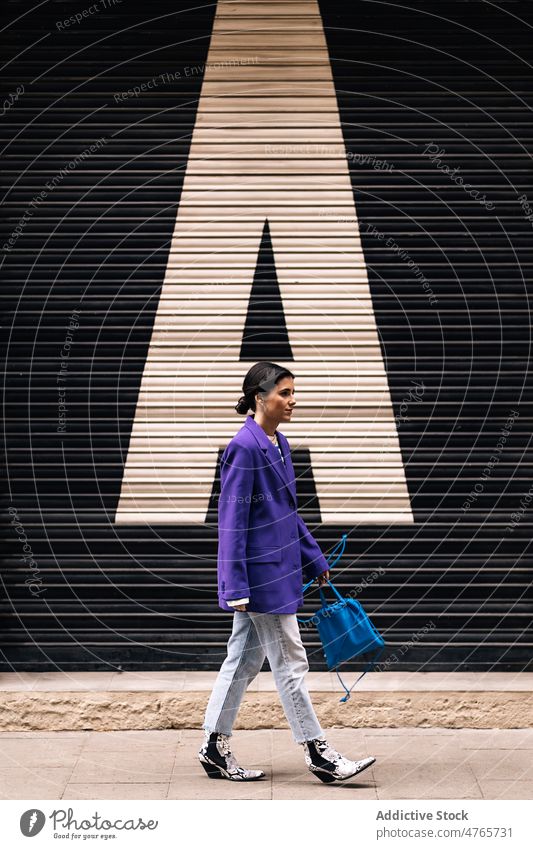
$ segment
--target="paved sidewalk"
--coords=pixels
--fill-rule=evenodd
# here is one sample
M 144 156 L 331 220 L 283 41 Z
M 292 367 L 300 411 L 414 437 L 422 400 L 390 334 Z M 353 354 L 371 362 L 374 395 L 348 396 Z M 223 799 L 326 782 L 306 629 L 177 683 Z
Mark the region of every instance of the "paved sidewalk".
M 0 799 L 330 799 L 341 800 L 374 799 L 533 799 L 533 729 L 498 730 L 426 728 L 401 728 L 325 728 L 329 741 L 341 752 L 356 759 L 371 754 L 378 759 L 372 768 L 344 784 L 324 785 L 306 770 L 302 751 L 288 730 L 235 731 L 232 742 L 234 751 L 242 765 L 264 768 L 268 778 L 260 782 L 239 784 L 224 780 L 209 780 L 195 757 L 203 736 L 200 730 L 80 731 L 0 732 Z

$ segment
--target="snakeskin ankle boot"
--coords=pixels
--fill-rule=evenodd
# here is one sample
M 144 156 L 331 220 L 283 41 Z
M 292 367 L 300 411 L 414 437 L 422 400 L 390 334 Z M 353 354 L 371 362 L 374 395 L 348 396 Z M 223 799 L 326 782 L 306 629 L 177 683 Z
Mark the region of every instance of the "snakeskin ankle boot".
M 374 763 L 376 759 L 371 757 L 356 761 L 349 760 L 337 752 L 325 739 L 319 738 L 303 743 L 306 764 L 311 772 L 324 783 L 331 783 L 337 780 L 343 781 L 352 777 L 366 769 Z
M 265 773 L 261 770 L 246 769 L 238 765 L 236 760 L 230 749 L 229 736 L 221 733 L 205 731 L 205 738 L 204 743 L 198 753 L 198 757 L 205 771 L 210 778 L 224 778 L 235 781 L 253 781 L 265 777 Z

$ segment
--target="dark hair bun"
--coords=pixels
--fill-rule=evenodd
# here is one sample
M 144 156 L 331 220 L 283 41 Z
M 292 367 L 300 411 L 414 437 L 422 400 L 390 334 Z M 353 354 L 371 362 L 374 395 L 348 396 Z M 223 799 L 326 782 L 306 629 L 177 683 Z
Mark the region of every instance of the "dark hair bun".
M 245 415 L 250 407 L 249 401 L 248 403 L 245 395 L 242 395 L 239 400 L 235 406 L 236 412 L 241 415 Z

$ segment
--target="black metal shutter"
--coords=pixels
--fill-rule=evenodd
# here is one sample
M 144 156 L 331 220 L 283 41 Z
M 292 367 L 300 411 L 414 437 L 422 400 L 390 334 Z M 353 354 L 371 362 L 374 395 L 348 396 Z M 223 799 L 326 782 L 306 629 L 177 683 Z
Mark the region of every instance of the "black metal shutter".
M 232 620 L 216 603 L 216 527 L 116 527 L 113 522 L 136 402 L 178 205 L 215 6 L 196 9 L 164 0 L 149 7 L 134 0 L 108 1 L 77 21 L 79 3 L 7 4 L 12 25 L 3 32 L 9 63 L 4 72 L 5 99 L 2 126 L 6 180 L 2 301 L 6 309 L 5 430 L 7 475 L 0 644 L 4 669 L 218 668 Z M 406 6 L 359 0 L 348 5 L 321 3 L 343 125 L 362 239 L 416 522 L 414 527 L 363 526 L 352 531 L 337 586 L 346 592 L 363 583 L 358 595 L 392 647 L 387 669 L 526 669 L 531 655 L 531 438 L 530 309 L 533 188 L 531 178 L 531 8 L 521 1 L 499 8 L 476 2 L 413 2 Z M 301 499 L 313 500 L 312 472 L 303 453 L 294 457 Z M 254 291 L 269 294 L 274 278 L 268 252 L 263 252 Z M 304 631 L 313 669 L 324 668 L 315 632 Z M 317 538 L 326 550 L 346 528 L 328 526 Z M 159 87 L 120 96 L 163 73 L 169 77 Z M 269 360 L 284 356 L 280 340 L 269 346 Z M 61 396 L 65 400 L 65 431 L 58 431 Z M 437 302 L 432 304 L 422 278 L 428 280 Z M 301 512 L 311 526 L 317 514 Z M 456 177 L 471 185 L 469 195 Z

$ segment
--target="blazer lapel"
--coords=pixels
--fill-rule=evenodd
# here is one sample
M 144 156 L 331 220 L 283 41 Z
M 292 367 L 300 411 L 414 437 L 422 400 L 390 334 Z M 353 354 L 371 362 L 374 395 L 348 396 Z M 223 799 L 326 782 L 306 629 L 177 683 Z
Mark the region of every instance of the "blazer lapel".
M 282 433 L 278 435 L 282 438 L 278 439 L 285 462 L 284 464 L 281 458 L 278 449 L 270 440 L 261 426 L 256 423 L 253 417 L 249 414 L 244 424 L 250 429 L 259 445 L 285 487 L 293 499 L 296 507 L 297 506 L 296 489 L 294 478 L 294 473 L 287 441 Z
M 295 477 L 288 440 L 286 438 L 283 433 L 279 432 L 279 441 L 285 462 L 285 469 L 289 486 L 295 505 L 297 507 L 297 497 Z

